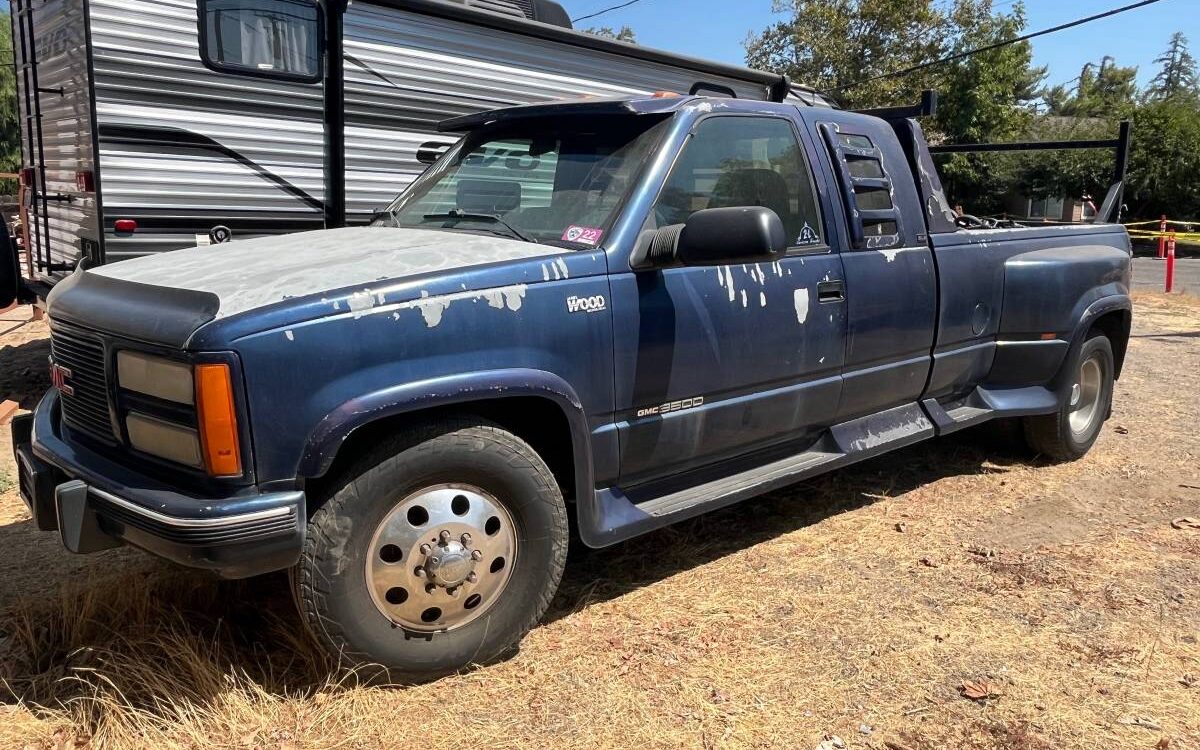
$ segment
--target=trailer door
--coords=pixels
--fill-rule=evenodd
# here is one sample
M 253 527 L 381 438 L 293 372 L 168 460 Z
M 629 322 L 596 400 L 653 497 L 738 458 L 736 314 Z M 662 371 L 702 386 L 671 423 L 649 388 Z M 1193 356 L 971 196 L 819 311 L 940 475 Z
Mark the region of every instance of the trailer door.
M 11 7 L 23 157 L 22 182 L 26 186 L 24 272 L 31 280 L 49 284 L 71 272 L 81 257 L 102 261 L 96 191 L 95 156 L 88 62 L 86 6 L 84 0 L 12 0 Z

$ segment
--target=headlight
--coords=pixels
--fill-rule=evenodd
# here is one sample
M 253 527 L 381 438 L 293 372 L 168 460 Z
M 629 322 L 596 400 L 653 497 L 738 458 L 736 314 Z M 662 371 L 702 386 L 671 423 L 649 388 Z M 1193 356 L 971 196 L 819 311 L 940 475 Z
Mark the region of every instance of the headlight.
M 180 424 L 178 416 L 169 413 L 158 416 L 147 415 L 145 411 L 157 411 L 150 402 L 138 402 L 136 411 L 128 412 L 125 423 L 130 445 L 139 451 L 201 469 L 216 477 L 234 477 L 242 474 L 236 407 L 230 365 L 223 363 L 203 363 L 195 365 L 121 349 L 117 354 L 117 376 L 120 389 L 194 407 L 195 423 Z
M 143 394 L 182 404 L 194 404 L 194 384 L 192 368 L 187 364 L 167 359 L 126 350 L 120 350 L 117 354 L 117 369 L 118 381 L 121 388 Z
M 130 412 L 126 418 L 126 426 L 131 446 L 142 452 L 196 468 L 204 468 L 201 452 L 200 440 L 197 431 L 189 428 L 135 412 Z

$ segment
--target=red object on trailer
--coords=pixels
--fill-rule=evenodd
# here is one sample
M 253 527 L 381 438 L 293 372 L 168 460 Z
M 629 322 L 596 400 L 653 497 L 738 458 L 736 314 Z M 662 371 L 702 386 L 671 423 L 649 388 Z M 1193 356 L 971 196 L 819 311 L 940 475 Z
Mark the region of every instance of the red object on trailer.
M 116 219 L 114 223 L 114 230 L 118 233 L 127 234 L 136 231 L 137 227 L 137 221 L 130 219 Z
M 1166 242 L 1167 218 L 1165 214 L 1161 215 L 1159 232 L 1157 257 L 1161 259 L 1165 257 L 1166 252 L 1165 247 Z
M 1173 232 L 1167 239 L 1165 284 L 1165 292 L 1170 293 L 1173 287 L 1174 268 L 1176 249 L 1176 240 Z

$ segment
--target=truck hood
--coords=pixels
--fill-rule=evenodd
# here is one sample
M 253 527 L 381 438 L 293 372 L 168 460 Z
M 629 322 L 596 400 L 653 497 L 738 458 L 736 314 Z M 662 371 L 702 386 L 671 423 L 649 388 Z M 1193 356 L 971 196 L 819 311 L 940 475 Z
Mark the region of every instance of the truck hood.
M 387 281 L 396 282 L 426 274 L 567 253 L 563 248 L 498 237 L 457 232 L 391 227 L 353 227 L 249 239 L 213 246 L 180 249 L 87 270 L 79 270 L 55 286 L 47 300 L 50 315 L 95 329 L 152 343 L 182 348 L 198 328 L 212 321 L 265 307 L 282 301 Z
M 458 269 L 504 261 L 563 254 L 563 248 L 498 237 L 446 231 L 388 227 L 353 227 L 249 239 L 217 245 L 182 249 L 96 268 L 87 273 L 137 283 L 211 293 L 219 299 L 216 319 L 289 299 L 383 280 L 398 280 L 431 272 Z

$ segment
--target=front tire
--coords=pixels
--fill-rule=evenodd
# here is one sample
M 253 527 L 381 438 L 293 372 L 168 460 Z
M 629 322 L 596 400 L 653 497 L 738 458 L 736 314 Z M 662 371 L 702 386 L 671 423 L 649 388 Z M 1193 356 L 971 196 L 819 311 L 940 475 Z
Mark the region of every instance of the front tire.
M 511 651 L 546 610 L 558 586 L 566 559 L 568 532 L 565 504 L 553 474 L 533 449 L 521 439 L 491 423 L 476 419 L 453 419 L 427 424 L 390 440 L 349 470 L 344 484 L 313 514 L 300 560 L 293 574 L 296 597 L 306 628 L 330 655 L 346 666 L 382 665 L 388 679 L 408 682 L 430 679 L 498 658 Z
M 1071 367 L 1067 395 L 1058 411 L 1052 414 L 1024 417 L 1023 424 L 1026 439 L 1032 450 L 1058 461 L 1076 460 L 1086 454 L 1096 440 L 1111 410 L 1114 378 L 1114 361 L 1110 342 L 1101 332 L 1092 332 L 1082 345 Z

